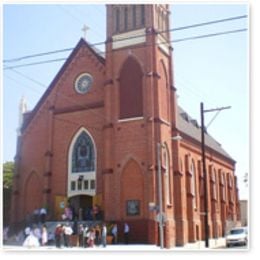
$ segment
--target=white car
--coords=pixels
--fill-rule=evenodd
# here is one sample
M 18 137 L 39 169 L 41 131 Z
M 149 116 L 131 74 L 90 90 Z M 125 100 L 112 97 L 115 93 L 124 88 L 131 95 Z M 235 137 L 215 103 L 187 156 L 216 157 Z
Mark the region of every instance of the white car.
M 235 227 L 237 228 L 232 228 L 228 233 L 226 237 L 226 246 L 229 247 L 233 245 L 247 245 L 248 236 L 247 227 Z

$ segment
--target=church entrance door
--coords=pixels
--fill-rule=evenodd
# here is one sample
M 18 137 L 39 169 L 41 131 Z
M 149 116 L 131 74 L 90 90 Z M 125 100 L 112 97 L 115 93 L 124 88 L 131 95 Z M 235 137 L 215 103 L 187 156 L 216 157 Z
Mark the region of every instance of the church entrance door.
M 73 210 L 74 211 L 74 215 L 79 221 L 84 220 L 92 220 L 92 215 L 93 201 L 93 197 L 88 195 L 79 195 L 71 197 L 68 199 L 68 203 Z

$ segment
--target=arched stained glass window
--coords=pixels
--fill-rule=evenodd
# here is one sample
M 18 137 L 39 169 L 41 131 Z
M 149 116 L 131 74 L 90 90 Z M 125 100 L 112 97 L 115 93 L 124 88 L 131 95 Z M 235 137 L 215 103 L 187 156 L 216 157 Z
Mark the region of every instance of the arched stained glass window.
M 190 186 L 191 184 L 190 189 L 191 193 L 194 197 L 193 198 L 193 208 L 197 208 L 197 204 L 196 191 L 196 177 L 195 166 L 195 162 L 192 160 L 190 171 L 191 175 L 191 181 Z
M 90 137 L 87 133 L 83 131 L 78 137 L 75 143 L 73 148 L 72 161 L 72 173 L 84 172 L 88 172 L 96 170 L 95 169 L 95 157 L 94 146 L 92 141 Z

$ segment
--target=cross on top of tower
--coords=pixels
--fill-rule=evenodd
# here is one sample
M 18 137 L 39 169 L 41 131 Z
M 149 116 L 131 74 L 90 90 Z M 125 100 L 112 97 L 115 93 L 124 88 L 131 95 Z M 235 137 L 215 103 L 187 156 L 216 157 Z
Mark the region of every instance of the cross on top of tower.
M 84 36 L 83 36 L 86 41 L 86 36 L 87 32 L 90 28 L 86 25 L 84 24 L 83 28 L 82 29 L 82 30 L 84 34 Z

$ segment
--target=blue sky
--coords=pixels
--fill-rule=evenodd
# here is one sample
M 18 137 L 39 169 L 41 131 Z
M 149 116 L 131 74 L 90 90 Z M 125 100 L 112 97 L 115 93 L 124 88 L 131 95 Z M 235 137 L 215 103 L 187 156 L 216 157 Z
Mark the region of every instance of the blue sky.
M 249 60 L 248 31 L 239 33 L 208 38 L 198 40 L 173 43 L 174 69 L 175 85 L 178 90 L 178 102 L 191 116 L 200 121 L 200 102 L 203 101 L 206 109 L 227 106 L 232 106 L 229 110 L 222 111 L 210 126 L 208 131 L 237 162 L 236 166 L 241 198 L 247 198 L 248 195 L 243 183 L 243 175 L 249 171 Z M 84 23 L 90 27 L 87 35 L 88 42 L 95 43 L 105 41 L 105 5 L 62 5 L 58 4 L 46 5 L 35 4 L 27 5 L 23 4 L 15 5 L 3 5 L 3 59 L 10 59 L 38 53 L 74 47 L 83 35 L 82 28 Z M 18 106 L 22 95 L 26 98 L 30 111 L 34 107 L 65 61 L 41 65 L 37 65 L 3 71 L 3 161 L 13 160 L 15 154 L 16 138 L 16 129 L 18 125 Z M 244 4 L 184 4 L 176 3 L 171 8 L 171 28 L 177 28 L 182 26 L 248 14 L 248 6 Z M 245 28 L 249 28 L 248 19 L 238 20 L 179 31 L 172 33 L 172 40 L 188 37 Z M 15 65 L 50 59 L 65 58 L 71 53 L 69 51 L 60 54 L 25 60 L 15 63 L 4 63 L 5 66 Z M 206 124 L 210 121 L 214 114 L 210 114 L 205 117 Z M 100 50 L 105 46 L 99 46 Z

